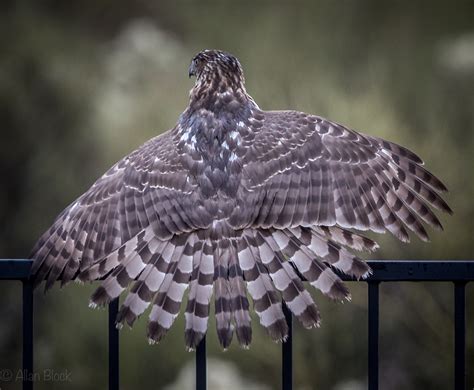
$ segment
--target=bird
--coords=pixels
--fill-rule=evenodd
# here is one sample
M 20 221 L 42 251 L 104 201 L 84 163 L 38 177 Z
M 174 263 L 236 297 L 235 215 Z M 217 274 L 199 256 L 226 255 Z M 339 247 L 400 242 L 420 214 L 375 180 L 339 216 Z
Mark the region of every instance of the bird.
M 184 342 L 187 350 L 194 350 L 207 333 L 209 317 L 213 306 L 219 343 L 226 350 L 235 336 L 240 347 L 248 348 L 252 342 L 251 305 L 267 334 L 276 342 L 286 341 L 289 332 L 283 309 L 283 303 L 306 329 L 320 326 L 320 312 L 306 285 L 310 285 L 335 301 L 350 300 L 350 292 L 339 276 L 345 274 L 357 279 L 368 278 L 372 269 L 355 252 L 377 250 L 378 244 L 362 232 L 390 233 L 403 242 L 410 241 L 409 231 L 424 241 L 429 241 L 425 225 L 441 230 L 443 226 L 433 210 L 453 213 L 441 194 L 448 190 L 443 183 L 425 168 L 422 160 L 412 151 L 395 143 L 356 131 L 334 121 L 299 111 L 263 111 L 246 91 L 242 66 L 235 56 L 221 50 L 203 50 L 193 57 L 187 73 L 196 80 L 189 94 L 189 103 L 173 128 L 153 138 L 115 164 L 82 195 L 63 210 L 31 250 L 31 279 L 35 287 L 44 281 L 46 292 L 57 282 L 62 286 L 73 280 L 81 283 L 100 281 L 90 300 L 90 307 L 103 306 L 124 295 L 116 320 L 117 327 L 131 325 L 149 309 L 147 336 L 150 343 L 161 342 L 179 314 L 186 294 Z

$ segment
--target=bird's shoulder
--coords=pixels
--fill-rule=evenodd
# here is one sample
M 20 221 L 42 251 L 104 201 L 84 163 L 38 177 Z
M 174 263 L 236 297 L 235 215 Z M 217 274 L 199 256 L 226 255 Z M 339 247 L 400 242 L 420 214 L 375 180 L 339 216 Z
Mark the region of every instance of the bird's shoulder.
M 243 140 L 247 141 L 248 149 L 244 160 L 244 164 L 255 162 L 267 161 L 279 158 L 294 161 L 295 159 L 302 160 L 319 157 L 340 159 L 340 151 L 347 150 L 362 151 L 373 157 L 379 145 L 377 139 L 351 129 L 343 125 L 320 116 L 293 110 L 282 110 L 280 111 L 261 111 L 254 115 L 248 122 L 248 133 L 244 134 Z

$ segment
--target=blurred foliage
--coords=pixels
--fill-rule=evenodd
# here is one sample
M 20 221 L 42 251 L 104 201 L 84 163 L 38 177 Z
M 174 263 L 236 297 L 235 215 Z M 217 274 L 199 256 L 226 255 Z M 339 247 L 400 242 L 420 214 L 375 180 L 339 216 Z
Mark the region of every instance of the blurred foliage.
M 474 214 L 472 169 L 474 162 L 474 2 L 308 2 L 230 2 L 190 1 L 170 2 L 87 0 L 82 2 L 5 0 L 0 7 L 0 116 L 1 130 L 0 257 L 24 258 L 37 237 L 49 226 L 53 218 L 116 160 L 156 134 L 172 127 L 187 103 L 187 92 L 192 86 L 186 75 L 189 59 L 202 48 L 221 48 L 237 55 L 245 68 L 248 90 L 263 109 L 292 108 L 325 116 L 360 130 L 406 145 L 423 157 L 429 168 L 445 181 L 451 191 L 447 198 L 456 214 L 444 220 L 445 232 L 432 232 L 432 243 L 401 244 L 391 237 L 377 237 L 383 247 L 373 258 L 414 259 L 461 259 L 473 257 Z M 451 389 L 453 349 L 452 288 L 451 284 L 383 284 L 381 302 L 381 389 Z M 44 295 L 37 293 L 35 324 L 36 368 L 72 372 L 72 382 L 38 383 L 36 388 L 104 388 L 107 380 L 106 312 L 88 310 L 87 301 L 93 286 L 72 286 Z M 296 325 L 294 360 L 297 389 L 363 389 L 366 382 L 366 289 L 364 284 L 351 284 L 353 303 L 340 306 L 316 294 L 324 319 L 320 330 L 306 331 Z M 121 339 L 121 380 L 123 389 L 160 388 L 177 380 L 177 375 L 194 356 L 183 349 L 183 318 L 179 318 L 166 340 L 156 347 L 146 345 L 144 318 L 131 331 L 123 329 Z M 246 379 L 277 389 L 280 382 L 280 346 L 272 344 L 258 325 L 254 325 L 254 342 L 249 352 L 234 346 L 224 353 L 219 350 L 212 321 L 208 347 L 213 358 L 232 363 Z M 20 368 L 21 290 L 16 283 L 1 283 L 0 368 Z M 474 367 L 474 333 L 468 336 L 468 367 Z M 0 384 L 1 389 L 20 389 L 20 382 Z M 468 305 L 468 327 L 474 327 L 474 311 Z M 474 372 L 469 371 L 468 388 L 474 387 Z M 468 286 L 468 303 L 474 298 L 473 286 Z M 187 381 L 178 379 L 174 388 Z

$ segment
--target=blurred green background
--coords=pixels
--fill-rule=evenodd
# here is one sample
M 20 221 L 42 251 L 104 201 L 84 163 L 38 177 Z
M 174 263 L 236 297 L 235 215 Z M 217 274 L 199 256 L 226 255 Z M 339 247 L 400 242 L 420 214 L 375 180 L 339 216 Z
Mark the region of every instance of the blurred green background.
M 295 2 L 126 1 L 90 0 L 77 2 L 4 0 L 0 10 L 0 125 L 1 131 L 0 258 L 23 258 L 54 217 L 117 160 L 153 136 L 172 127 L 186 106 L 192 82 L 186 75 L 191 56 L 205 48 L 219 48 L 237 55 L 245 70 L 248 91 L 263 109 L 295 109 L 325 116 L 359 130 L 406 145 L 423 157 L 428 167 L 451 188 L 447 198 L 455 213 L 453 217 L 442 216 L 445 232 L 432 232 L 432 243 L 402 244 L 390 236 L 377 237 L 382 249 L 372 257 L 388 259 L 472 259 L 474 223 L 474 2 L 363 2 L 359 1 Z M 381 389 L 449 389 L 453 381 L 453 289 L 451 283 L 421 284 L 383 284 L 381 300 Z M 107 381 L 106 312 L 87 309 L 88 297 L 94 286 L 72 286 L 44 295 L 37 291 L 35 313 L 35 363 L 37 370 L 50 369 L 58 373 L 70 372 L 70 381 L 37 382 L 36 389 L 105 389 Z M 307 331 L 296 326 L 294 360 L 296 389 L 362 390 L 367 384 L 366 288 L 363 283 L 352 283 L 353 303 L 338 305 L 315 293 L 324 319 L 320 330 Z M 131 330 L 121 331 L 121 388 L 192 389 L 193 355 L 184 351 L 183 324 L 181 316 L 163 344 L 148 347 L 145 335 L 145 317 Z M 210 389 L 277 389 L 280 383 L 280 346 L 272 343 L 255 320 L 254 341 L 249 352 L 234 346 L 224 353 L 217 347 L 214 324 L 210 323 Z M 21 365 L 21 285 L 3 281 L 0 285 L 0 369 L 7 368 L 15 374 Z M 474 286 L 468 285 L 468 389 L 474 387 Z M 1 390 L 21 389 L 20 381 L 0 382 Z

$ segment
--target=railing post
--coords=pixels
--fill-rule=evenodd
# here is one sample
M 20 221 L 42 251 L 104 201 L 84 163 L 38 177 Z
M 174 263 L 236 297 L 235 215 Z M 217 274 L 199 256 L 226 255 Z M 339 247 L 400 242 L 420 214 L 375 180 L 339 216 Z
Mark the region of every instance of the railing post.
M 206 353 L 206 337 L 205 335 L 199 343 L 196 349 L 196 390 L 207 390 L 207 363 L 206 358 L 207 360 Z
M 118 312 L 119 306 L 119 297 L 109 303 L 108 312 L 108 349 L 109 371 L 109 390 L 119 390 L 119 331 L 116 327 L 116 320 Z
M 33 390 L 33 288 L 31 280 L 22 280 L 22 294 L 23 306 L 22 310 L 23 314 L 23 355 L 22 359 L 23 369 L 23 390 Z
M 292 344 L 292 314 L 284 301 L 282 305 L 286 321 L 288 325 L 288 337 L 282 344 L 282 390 L 292 390 L 293 386 L 293 369 L 292 365 L 293 361 Z
M 455 349 L 454 354 L 454 366 L 455 390 L 464 390 L 466 387 L 466 369 L 465 364 L 466 342 L 465 337 L 466 327 L 465 304 L 465 287 L 466 283 L 463 281 L 456 281 L 454 284 L 454 346 Z
M 368 349 L 368 390 L 378 390 L 379 372 L 379 281 L 368 282 L 368 343 L 369 341 Z

